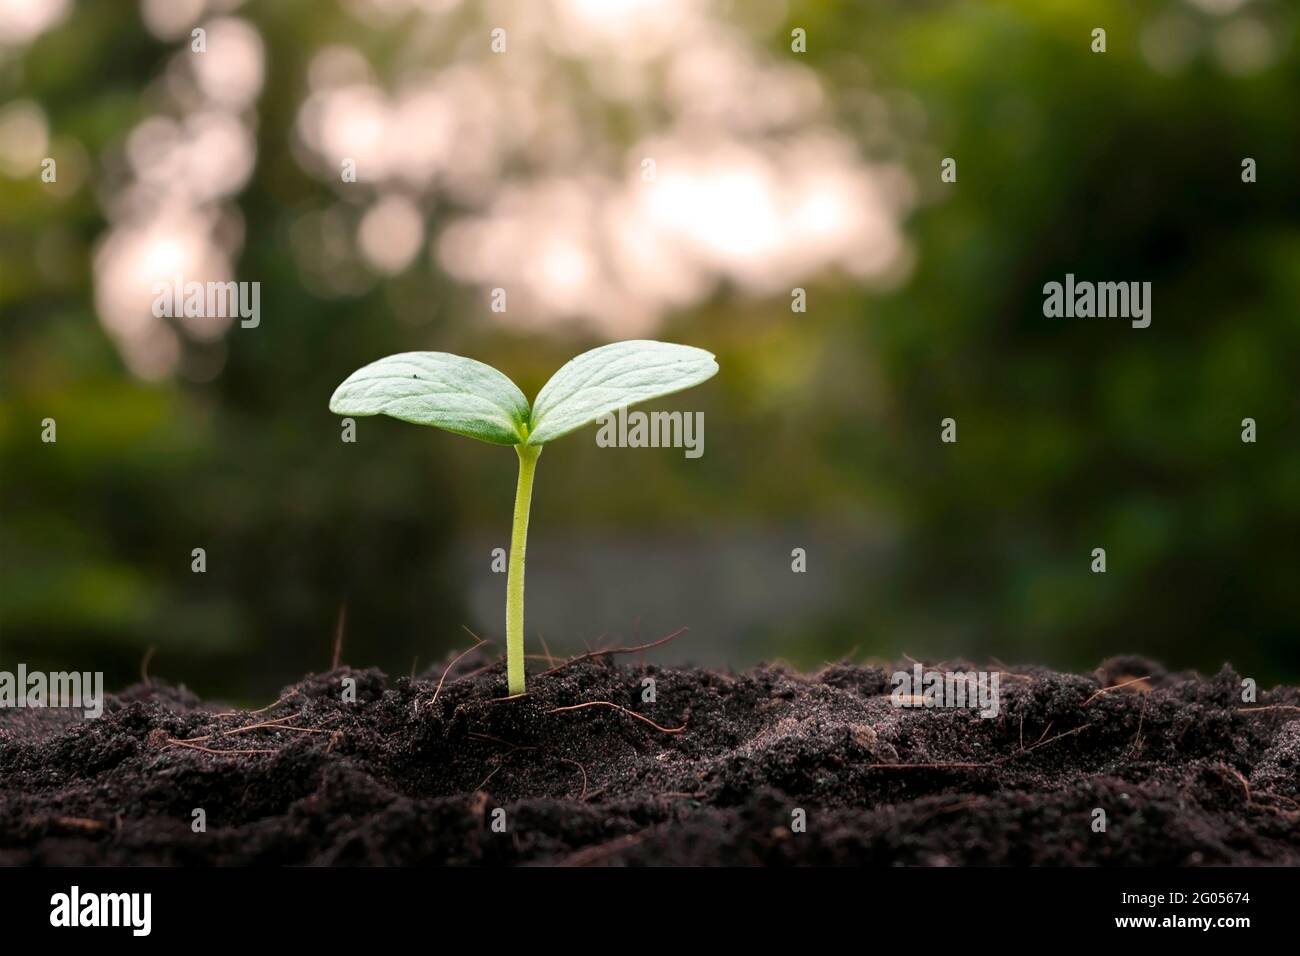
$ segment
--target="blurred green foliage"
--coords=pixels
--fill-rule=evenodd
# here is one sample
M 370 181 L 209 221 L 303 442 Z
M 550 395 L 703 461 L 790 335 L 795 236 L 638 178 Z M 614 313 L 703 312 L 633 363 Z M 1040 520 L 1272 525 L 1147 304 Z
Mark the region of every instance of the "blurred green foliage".
M 922 203 L 906 225 L 916 267 L 899 289 L 871 295 L 836 275 L 809 280 L 810 311 L 723 294 L 657 333 L 717 351 L 723 373 L 691 404 L 709 419 L 706 466 L 684 470 L 676 456 L 608 456 L 580 443 L 549 460 L 538 490 L 534 535 L 576 527 L 635 538 L 648 530 L 693 526 L 706 540 L 749 528 L 819 528 L 848 541 L 881 534 L 889 544 L 880 560 L 830 569 L 841 597 L 805 620 L 753 636 L 736 662 L 776 654 L 808 666 L 840 653 L 1031 660 L 1081 668 L 1110 653 L 1145 652 L 1174 665 L 1214 669 L 1225 659 L 1260 679 L 1300 679 L 1300 606 L 1293 583 L 1300 533 L 1300 110 L 1300 50 L 1293 7 L 1249 2 L 1281 51 L 1269 68 L 1234 76 L 1209 54 L 1224 20 L 1184 2 L 1039 3 L 794 3 L 769 45 L 785 56 L 790 27 L 809 31 L 808 55 L 866 156 L 910 169 Z M 140 383 L 128 375 L 95 317 L 89 257 L 103 223 L 92 184 L 56 199 L 34 182 L 0 178 L 0 662 L 104 669 L 113 685 L 132 679 L 148 646 L 157 647 L 154 670 L 208 692 L 253 698 L 328 662 L 341 607 L 347 606 L 345 659 L 400 671 L 465 641 L 466 603 L 464 533 L 506 527 L 513 479 L 499 450 L 376 419 L 361 423 L 359 446 L 345 446 L 325 404 L 335 384 L 363 360 L 420 347 L 478 356 L 510 374 L 530 394 L 590 337 L 526 335 L 494 326 L 479 297 L 440 274 L 423 255 L 410 271 L 347 300 L 312 295 L 287 250 L 292 218 L 329 202 L 329 191 L 300 171 L 287 143 L 311 50 L 331 38 L 367 42 L 332 5 L 285 2 L 247 7 L 271 51 L 259 120 L 257 173 L 238 201 L 247 225 L 239 276 L 262 281 L 264 322 L 255 334 L 232 329 L 224 370 L 211 382 Z M 54 131 L 76 137 L 94 158 L 138 123 L 167 50 L 116 4 L 81 3 L 72 18 L 0 70 L 0 104 L 13 93 L 40 102 Z M 1120 320 L 1045 320 L 1041 287 L 1071 271 L 1079 278 L 1152 281 L 1153 326 L 1136 331 Z M 1144 29 L 1172 14 L 1204 33 L 1197 53 L 1173 76 L 1152 69 L 1140 48 Z M 1108 574 L 1088 573 L 1091 548 L 1107 548 Z M 1108 27 L 1108 53 L 1089 52 L 1089 30 Z M 939 161 L 957 158 L 958 183 L 939 183 Z M 957 419 L 959 443 L 939 443 L 940 420 Z M 207 548 L 208 573 L 190 573 L 190 550 Z M 40 421 L 57 419 L 59 443 L 41 444 Z M 1243 156 L 1258 160 L 1259 182 L 1240 182 Z M 1240 421 L 1258 420 L 1259 442 L 1241 443 Z

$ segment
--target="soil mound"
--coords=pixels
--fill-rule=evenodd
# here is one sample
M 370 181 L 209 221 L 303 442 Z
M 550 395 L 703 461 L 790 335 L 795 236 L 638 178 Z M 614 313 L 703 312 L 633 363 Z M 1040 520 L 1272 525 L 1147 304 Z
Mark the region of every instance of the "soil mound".
M 470 655 L 443 680 L 442 664 L 419 678 L 391 680 L 377 670 L 340 670 L 293 685 L 275 705 L 249 713 L 204 704 L 183 688 L 140 684 L 106 700 L 103 718 L 81 723 L 58 711 L 0 711 L 0 864 L 1121 864 L 1300 864 L 1300 690 L 1280 687 L 1251 704 L 1241 702 L 1241 678 L 1226 667 L 1213 678 L 1168 673 L 1150 660 L 1115 658 L 1088 676 L 1030 668 L 1000 672 L 999 714 L 987 719 L 971 708 L 897 707 L 890 697 L 892 668 L 835 664 L 812 676 L 769 665 L 741 674 L 585 659 L 530 678 L 528 696 L 506 700 L 503 668 Z M 202 810 L 206 830 L 195 833 L 196 810 Z

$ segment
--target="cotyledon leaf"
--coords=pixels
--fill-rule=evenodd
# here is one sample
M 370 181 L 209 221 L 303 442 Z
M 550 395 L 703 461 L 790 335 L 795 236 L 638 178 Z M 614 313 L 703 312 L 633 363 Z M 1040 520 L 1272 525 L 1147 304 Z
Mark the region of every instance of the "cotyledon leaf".
M 599 347 L 575 357 L 554 374 L 539 392 L 533 405 L 527 443 L 537 447 L 565 435 L 623 407 L 687 389 L 712 377 L 719 369 L 713 354 L 698 348 L 649 340 L 630 340 Z
M 335 391 L 328 407 L 336 414 L 361 416 L 383 414 L 403 421 L 436 427 L 491 443 L 515 445 L 523 440 L 530 407 L 523 393 L 508 377 L 489 365 L 462 356 L 438 352 L 408 352 L 388 356 L 354 371 Z

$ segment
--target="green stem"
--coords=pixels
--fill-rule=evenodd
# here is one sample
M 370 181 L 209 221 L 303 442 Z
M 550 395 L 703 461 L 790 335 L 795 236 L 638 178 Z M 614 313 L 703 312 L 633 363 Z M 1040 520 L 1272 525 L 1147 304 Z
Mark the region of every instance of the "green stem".
M 521 443 L 514 446 L 519 456 L 519 470 L 515 502 L 508 573 L 506 619 L 508 692 L 512 695 L 525 693 L 525 668 L 523 623 L 525 558 L 527 533 L 535 466 L 542 448 Z

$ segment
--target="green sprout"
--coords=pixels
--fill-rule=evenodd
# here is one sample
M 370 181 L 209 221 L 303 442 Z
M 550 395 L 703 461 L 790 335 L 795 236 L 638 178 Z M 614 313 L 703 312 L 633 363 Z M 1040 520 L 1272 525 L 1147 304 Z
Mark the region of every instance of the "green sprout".
M 595 348 L 568 361 L 542 388 L 531 407 L 520 389 L 497 369 L 469 358 L 441 352 L 407 352 L 386 357 L 357 370 L 336 389 L 328 406 L 333 413 L 350 416 L 386 415 L 403 421 L 432 426 L 494 444 L 513 445 L 518 455 L 519 464 L 508 571 L 506 615 L 508 688 L 511 695 L 525 692 L 523 617 L 526 539 L 535 467 L 544 445 L 630 405 L 672 394 L 708 380 L 719 370 L 713 355 L 703 349 L 648 340 L 631 340 Z

